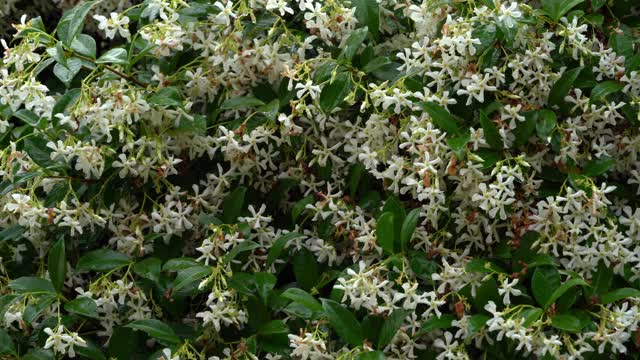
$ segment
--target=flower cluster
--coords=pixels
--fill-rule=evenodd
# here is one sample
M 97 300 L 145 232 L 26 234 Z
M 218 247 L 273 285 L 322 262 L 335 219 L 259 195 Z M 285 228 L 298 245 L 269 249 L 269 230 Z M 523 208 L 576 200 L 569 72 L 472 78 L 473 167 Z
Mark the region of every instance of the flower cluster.
M 14 25 L 15 37 L 0 40 L 0 237 L 0 357 L 9 359 L 82 357 L 92 359 L 448 359 L 505 358 L 574 359 L 621 358 L 639 348 L 640 301 L 640 13 L 634 0 L 457 0 L 453 1 L 411 0 L 173 0 L 99 1 L 55 1 L 65 11 L 56 24 L 25 15 Z M 9 0 L 0 11 L 16 13 L 18 4 Z

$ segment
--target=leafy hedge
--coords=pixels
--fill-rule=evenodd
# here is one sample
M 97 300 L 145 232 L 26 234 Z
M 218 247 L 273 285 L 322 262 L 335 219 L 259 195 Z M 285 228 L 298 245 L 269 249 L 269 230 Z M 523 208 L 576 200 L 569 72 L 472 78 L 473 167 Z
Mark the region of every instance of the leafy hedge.
M 637 358 L 640 296 L 640 88 L 640 20 L 636 0 L 446 0 L 442 1 L 312 0 L 147 0 L 118 12 L 99 12 L 102 1 L 82 1 L 54 23 L 27 17 L 15 25 L 16 36 L 6 43 L 0 71 L 0 270 L 0 356 L 4 359 L 344 359 L 578 359 Z

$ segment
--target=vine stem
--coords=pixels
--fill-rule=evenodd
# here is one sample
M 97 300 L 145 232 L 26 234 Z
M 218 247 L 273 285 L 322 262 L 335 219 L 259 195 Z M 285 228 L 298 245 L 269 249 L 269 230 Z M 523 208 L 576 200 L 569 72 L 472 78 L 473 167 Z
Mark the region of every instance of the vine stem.
M 136 79 L 132 76 L 126 74 L 112 67 L 105 64 L 98 64 L 95 60 L 85 56 L 78 54 L 74 52 L 73 55 L 74 56 L 83 60 L 89 61 L 90 62 L 96 65 L 102 65 L 108 70 L 128 81 L 130 81 L 146 89 L 149 85 Z

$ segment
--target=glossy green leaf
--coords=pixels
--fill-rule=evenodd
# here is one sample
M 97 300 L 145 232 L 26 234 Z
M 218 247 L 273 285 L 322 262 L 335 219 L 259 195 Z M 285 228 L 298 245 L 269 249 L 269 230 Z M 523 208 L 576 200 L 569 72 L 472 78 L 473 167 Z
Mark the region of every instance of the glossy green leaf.
M 227 100 L 221 105 L 221 110 L 229 110 L 243 108 L 252 107 L 256 107 L 261 106 L 266 104 L 262 101 L 252 96 L 246 96 L 244 97 L 238 97 Z
M 548 304 L 553 294 L 560 286 L 561 281 L 559 272 L 555 268 L 548 266 L 540 266 L 542 267 L 537 267 L 533 275 L 531 285 L 533 295 L 537 302 L 546 309 L 545 305 Z
M 454 320 L 453 316 L 449 314 L 442 314 L 440 318 L 433 316 L 426 320 L 422 325 L 416 336 L 420 336 L 421 335 L 437 329 L 446 329 L 451 327 Z
M 177 344 L 181 342 L 180 338 L 176 334 L 174 330 L 168 325 L 160 320 L 152 319 L 148 319 L 146 320 L 137 320 L 130 323 L 125 327 L 131 328 L 137 330 L 143 331 L 152 337 L 164 344 Z
M 484 131 L 484 136 L 488 144 L 494 149 L 499 150 L 503 149 L 504 144 L 502 138 L 499 133 L 497 126 L 494 122 L 490 120 L 488 116 L 485 112 L 481 110 L 480 113 L 480 123 Z
M 293 301 L 302 305 L 310 310 L 315 312 L 319 312 L 323 309 L 321 304 L 315 298 L 305 291 L 301 289 L 297 288 L 289 288 L 280 295 L 285 298 Z
M 289 241 L 299 237 L 304 236 L 296 232 L 291 232 L 281 236 L 274 242 L 269 251 L 267 258 L 267 266 L 271 266 L 279 257 Z
M 350 62 L 360 47 L 363 43 L 367 36 L 368 31 L 368 27 L 366 25 L 365 27 L 354 30 L 349 36 L 346 40 L 342 48 L 342 50 L 338 58 L 340 60 L 345 60 Z
M 385 212 L 378 218 L 376 228 L 376 241 L 377 245 L 381 247 L 386 253 L 390 254 L 394 254 L 394 241 L 395 235 L 394 214 L 390 212 Z
M 56 33 L 59 39 L 67 46 L 71 46 L 72 42 L 81 31 L 87 14 L 96 3 L 96 1 L 87 1 L 68 11 L 63 15 L 56 29 Z
M 420 213 L 422 208 L 417 208 L 410 211 L 405 218 L 402 224 L 400 235 L 400 243 L 398 248 L 402 251 L 406 251 L 409 247 L 410 241 L 413 234 L 419 221 Z
M 552 317 L 552 326 L 558 329 L 563 331 L 577 333 L 581 331 L 583 327 L 582 323 L 579 318 L 572 315 L 566 314 L 559 314 Z
M 128 57 L 127 50 L 123 48 L 113 48 L 106 53 L 99 57 L 96 61 L 97 64 L 109 64 L 128 65 Z
M 583 174 L 587 176 L 595 177 L 600 176 L 604 174 L 610 170 L 615 164 L 615 159 L 607 156 L 603 156 L 603 157 L 595 159 L 585 164 L 583 170 Z
M 575 286 L 589 286 L 583 279 L 577 278 L 573 278 L 564 283 L 555 289 L 548 298 L 547 298 L 543 304 L 543 307 L 545 310 L 571 288 Z
M 366 26 L 375 39 L 379 35 L 380 17 L 380 11 L 378 2 L 375 0 L 352 0 L 351 3 L 352 7 L 355 7 L 355 16 L 358 21 L 358 24 Z
M 640 298 L 640 290 L 632 288 L 620 288 L 607 293 L 601 297 L 601 303 L 606 305 L 617 301 L 629 298 Z
M 355 316 L 347 309 L 337 302 L 327 299 L 322 299 L 322 304 L 324 312 L 331 326 L 341 339 L 354 346 L 361 346 L 364 340 L 362 327 Z
M 16 351 L 15 346 L 12 339 L 8 333 L 4 329 L 0 329 L 0 355 L 17 355 Z
M 96 58 L 96 42 L 94 38 L 86 34 L 80 34 L 72 41 L 71 46 L 72 50 L 80 55 L 94 59 Z
M 577 68 L 571 69 L 564 72 L 560 79 L 557 80 L 553 86 L 549 94 L 548 100 L 550 104 L 560 105 L 564 102 L 564 98 L 569 94 L 569 92 L 581 71 L 583 70 L 583 67 L 579 67 Z
M 9 288 L 19 293 L 54 293 L 55 289 L 50 281 L 46 279 L 38 277 L 20 277 L 20 278 L 10 281 L 8 285 Z
M 536 126 L 536 132 L 538 137 L 546 141 L 549 141 L 549 137 L 555 129 L 557 125 L 557 116 L 553 111 L 544 109 L 539 111 L 538 120 Z
M 324 85 L 320 94 L 319 101 L 320 107 L 324 112 L 328 113 L 341 104 L 350 92 L 352 84 L 349 73 L 343 72 L 338 74 L 332 82 Z
M 86 297 L 79 297 L 67 303 L 64 306 L 64 308 L 67 312 L 98 319 L 99 317 L 96 303 L 93 299 Z
M 237 188 L 227 196 L 223 202 L 222 208 L 223 208 L 222 220 L 227 224 L 232 224 L 237 222 L 237 218 L 241 216 L 241 212 L 244 206 L 245 196 L 247 189 L 242 186 Z
M 391 341 L 409 313 L 407 310 L 401 309 L 395 309 L 385 320 L 380 330 L 377 347 L 379 349 L 384 349 Z
M 89 252 L 80 258 L 76 266 L 76 270 L 81 271 L 93 271 L 104 272 L 128 265 L 131 261 L 127 255 L 108 249 L 100 249 Z
M 211 267 L 207 266 L 199 265 L 189 267 L 183 270 L 179 271 L 174 282 L 173 289 L 175 293 L 190 285 L 196 282 L 198 282 L 203 278 L 210 275 L 212 271 Z
M 604 98 L 609 95 L 621 91 L 624 86 L 620 83 L 616 81 L 606 81 L 596 85 L 592 90 L 590 100 L 596 100 Z
M 456 135 L 460 134 L 460 129 L 459 131 L 457 121 L 450 113 L 450 112 L 439 104 L 434 102 L 424 102 L 420 103 L 421 107 L 429 114 L 434 124 L 439 128 L 445 131 L 449 134 Z
M 53 245 L 49 251 L 48 258 L 48 265 L 49 275 L 52 283 L 54 287 L 57 292 L 61 292 L 62 288 L 63 288 L 67 269 L 66 270 L 67 261 L 66 256 L 65 243 L 63 238 L 61 238 Z
M 585 0 L 542 0 L 542 8 L 544 12 L 556 22 L 563 16 L 571 10 L 572 8 L 581 3 Z

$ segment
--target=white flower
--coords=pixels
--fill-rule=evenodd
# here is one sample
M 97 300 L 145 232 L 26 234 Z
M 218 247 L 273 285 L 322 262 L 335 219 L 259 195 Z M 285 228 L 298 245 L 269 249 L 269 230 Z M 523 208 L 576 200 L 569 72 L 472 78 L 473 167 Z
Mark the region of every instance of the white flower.
M 101 15 L 94 15 L 93 18 L 98 21 L 98 29 L 105 31 L 105 36 L 110 39 L 113 39 L 118 32 L 122 38 L 130 39 L 130 33 L 128 29 L 128 25 L 131 20 L 126 16 L 121 16 L 115 12 L 111 12 L 109 19 Z
M 514 279 L 510 284 L 508 278 L 504 278 L 502 282 L 501 286 L 498 290 L 499 294 L 503 295 L 503 303 L 508 306 L 511 302 L 510 299 L 510 295 L 516 296 L 520 296 L 522 293 L 522 291 L 514 288 L 514 286 L 518 283 L 518 279 Z
M 236 18 L 236 15 L 233 11 L 233 7 L 234 5 L 232 1 L 228 1 L 224 4 L 217 0 L 214 4 L 220 11 L 215 17 L 214 19 L 216 23 L 224 25 L 230 25 L 231 18 Z

